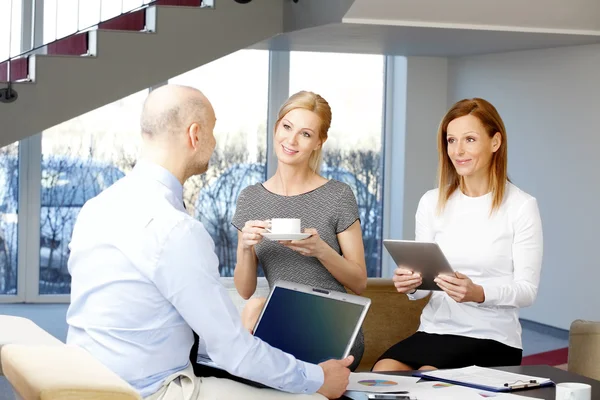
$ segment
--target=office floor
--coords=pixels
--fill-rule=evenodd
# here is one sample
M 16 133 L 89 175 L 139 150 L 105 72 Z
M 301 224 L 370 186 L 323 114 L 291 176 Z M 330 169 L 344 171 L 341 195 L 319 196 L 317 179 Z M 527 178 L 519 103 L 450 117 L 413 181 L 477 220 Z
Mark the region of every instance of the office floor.
M 568 331 L 542 325 L 533 322 L 522 320 L 523 331 L 522 336 L 523 340 L 524 356 L 527 356 L 563 348 L 568 347 Z M 15 398 L 4 377 L 0 377 L 0 400 L 14 400 Z

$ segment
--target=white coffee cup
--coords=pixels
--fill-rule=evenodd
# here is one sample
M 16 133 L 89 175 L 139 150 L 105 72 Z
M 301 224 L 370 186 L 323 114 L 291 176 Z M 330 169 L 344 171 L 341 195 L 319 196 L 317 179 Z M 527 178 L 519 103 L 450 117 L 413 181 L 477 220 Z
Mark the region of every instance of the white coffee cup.
M 301 233 L 301 219 L 285 218 L 272 218 L 271 221 L 271 226 L 270 230 L 272 233 L 283 234 L 292 234 Z
M 556 400 L 591 400 L 591 387 L 589 384 L 577 383 L 572 383 L 558 383 L 556 386 Z

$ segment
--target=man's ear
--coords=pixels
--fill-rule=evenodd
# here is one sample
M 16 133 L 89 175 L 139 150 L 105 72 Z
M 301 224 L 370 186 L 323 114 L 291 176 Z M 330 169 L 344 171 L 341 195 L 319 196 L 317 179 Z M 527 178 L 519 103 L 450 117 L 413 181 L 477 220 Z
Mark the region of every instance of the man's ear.
M 492 151 L 495 152 L 500 148 L 502 141 L 502 137 L 500 132 L 496 132 L 492 138 Z
M 200 135 L 201 133 L 199 124 L 195 123 L 192 123 L 188 128 L 187 132 L 188 140 L 192 148 L 197 149 L 200 139 Z

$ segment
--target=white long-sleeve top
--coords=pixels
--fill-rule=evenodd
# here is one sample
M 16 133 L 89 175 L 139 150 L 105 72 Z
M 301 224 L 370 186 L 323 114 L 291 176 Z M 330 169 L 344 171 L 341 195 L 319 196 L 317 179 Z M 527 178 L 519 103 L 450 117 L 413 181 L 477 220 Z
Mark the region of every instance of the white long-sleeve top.
M 485 294 L 485 301 L 479 304 L 474 302 L 458 303 L 442 291 L 433 291 L 431 299 L 423 310 L 419 330 L 430 333 L 460 335 L 469 337 L 495 340 L 515 348 L 522 348 L 521 327 L 518 316 L 519 308 L 530 306 L 536 299 L 542 265 L 543 243 L 542 225 L 536 199 L 508 182 L 505 198 L 500 208 L 490 215 L 492 199 L 491 193 L 478 197 L 468 197 L 458 189 L 450 197 L 442 213 L 437 212 L 438 189 L 430 190 L 421 198 L 416 215 L 416 241 L 436 241 L 453 268 L 469 277 L 474 283 L 482 286 Z M 419 290 L 408 298 L 416 299 L 425 297 L 430 292 Z

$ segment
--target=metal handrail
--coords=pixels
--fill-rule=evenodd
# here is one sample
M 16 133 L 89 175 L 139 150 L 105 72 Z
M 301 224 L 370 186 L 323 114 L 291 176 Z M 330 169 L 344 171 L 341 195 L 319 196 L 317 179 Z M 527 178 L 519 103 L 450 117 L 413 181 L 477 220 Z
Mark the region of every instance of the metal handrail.
M 19 52 L 19 54 L 11 56 L 10 51 L 12 36 L 12 16 L 13 0 L 10 0 L 10 11 L 9 16 L 10 20 L 9 29 L 9 58 L 0 61 L 0 64 L 7 63 L 7 81 L 10 89 L 10 84 L 12 80 L 11 67 L 11 61 L 17 59 L 22 58 L 44 48 L 49 45 L 92 29 L 102 23 L 111 21 L 124 15 L 144 9 L 154 5 L 161 0 L 152 0 L 139 6 L 127 10 L 123 10 L 124 6 L 124 0 L 121 0 L 121 11 L 118 15 L 102 20 L 102 8 L 103 0 L 100 0 L 99 16 L 100 20 L 91 25 L 81 28 L 80 25 L 80 2 L 83 0 L 77 0 L 77 27 L 76 31 L 61 37 L 57 38 L 58 23 L 55 24 L 55 39 L 51 41 L 35 46 L 32 39 L 35 38 L 36 28 L 35 22 L 36 20 L 36 8 L 32 6 L 32 22 L 31 26 L 32 44 L 30 49 Z M 55 22 L 58 20 L 58 2 L 61 0 L 56 0 Z M 202 0 L 200 7 L 206 6 L 206 1 Z M 35 0 L 23 0 L 26 1 L 32 1 L 35 5 Z

